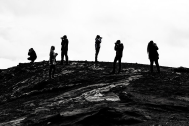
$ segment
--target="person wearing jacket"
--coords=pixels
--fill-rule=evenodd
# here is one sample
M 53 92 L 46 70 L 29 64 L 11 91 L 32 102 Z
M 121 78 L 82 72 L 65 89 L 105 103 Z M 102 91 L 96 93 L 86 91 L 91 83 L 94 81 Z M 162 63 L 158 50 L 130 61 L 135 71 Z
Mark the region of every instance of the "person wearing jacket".
M 49 59 L 49 63 L 50 67 L 49 72 L 49 76 L 50 80 L 52 78 L 54 78 L 55 69 L 56 63 L 56 56 L 59 54 L 54 52 L 55 48 L 54 46 L 51 46 L 50 52 L 49 57 L 50 55 Z
M 99 62 L 98 61 L 98 56 L 100 49 L 100 45 L 102 37 L 99 36 L 101 35 L 97 35 L 95 39 L 95 63 Z
M 157 51 L 159 49 L 157 45 L 155 45 L 157 44 L 152 41 L 151 40 L 148 44 L 147 49 L 148 56 L 150 61 L 150 71 L 153 72 L 153 63 L 155 62 L 157 69 L 158 73 L 160 73 L 159 62 L 158 64 L 159 55 Z
M 61 46 L 61 63 L 63 66 L 64 57 L 65 55 L 66 61 L 66 65 L 68 65 L 68 43 L 69 43 L 66 35 L 64 35 L 64 36 L 60 38 L 62 39 Z
M 113 65 L 113 69 L 112 73 L 114 74 L 115 73 L 116 63 L 118 60 L 119 62 L 119 69 L 118 73 L 120 73 L 121 69 L 121 61 L 123 53 L 123 48 L 124 50 L 123 42 L 122 44 L 120 40 L 117 40 L 115 44 L 114 50 L 116 51 L 116 54 Z

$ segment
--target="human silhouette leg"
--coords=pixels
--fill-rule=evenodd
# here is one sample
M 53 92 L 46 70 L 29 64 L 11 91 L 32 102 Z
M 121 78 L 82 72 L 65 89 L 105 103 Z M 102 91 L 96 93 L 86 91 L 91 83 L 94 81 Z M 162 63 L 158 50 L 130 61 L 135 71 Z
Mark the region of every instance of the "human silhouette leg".
M 95 62 L 98 62 L 98 56 L 100 48 L 96 48 L 95 58 Z
M 116 56 L 114 59 L 113 68 L 112 74 L 113 73 L 115 73 L 116 65 L 116 63 L 118 59 Z
M 119 59 L 119 69 L 118 73 L 122 72 L 121 71 L 121 58 L 123 57 L 119 57 L 118 61 Z
M 153 66 L 154 60 L 150 59 L 150 71 L 153 72 Z
M 52 65 L 52 78 L 54 78 L 55 70 L 55 65 Z
M 32 58 L 31 63 L 34 63 L 35 60 L 33 59 Z
M 27 59 L 31 61 L 29 62 L 32 62 L 32 58 L 30 57 Z
M 66 63 L 67 66 L 68 64 L 68 59 L 67 50 L 65 53 Z
M 31 63 L 35 63 L 33 62 L 36 60 L 35 56 L 34 58 L 31 58 Z
M 52 76 L 51 78 L 52 69 L 52 65 L 50 65 L 49 72 L 49 77 L 51 80 Z
M 158 73 L 160 73 L 160 70 L 158 60 L 155 60 L 155 62 L 157 69 Z
M 63 65 L 64 55 L 63 51 L 61 49 L 61 65 Z

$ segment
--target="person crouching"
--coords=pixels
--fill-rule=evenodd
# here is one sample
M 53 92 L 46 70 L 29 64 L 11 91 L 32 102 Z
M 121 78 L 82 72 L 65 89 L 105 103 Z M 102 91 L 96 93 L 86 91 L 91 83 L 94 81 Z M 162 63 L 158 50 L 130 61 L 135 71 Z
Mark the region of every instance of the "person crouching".
M 35 52 L 33 48 L 30 48 L 28 52 L 28 55 L 31 57 L 27 57 L 29 58 L 27 59 L 31 61 L 31 63 L 35 63 L 34 62 L 37 58 L 36 52 Z

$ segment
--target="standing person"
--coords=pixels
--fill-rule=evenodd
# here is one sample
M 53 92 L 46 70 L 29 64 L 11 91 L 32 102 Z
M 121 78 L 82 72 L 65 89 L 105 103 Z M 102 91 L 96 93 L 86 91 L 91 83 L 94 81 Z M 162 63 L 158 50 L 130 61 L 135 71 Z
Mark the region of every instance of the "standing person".
M 153 63 L 155 62 L 157 69 L 158 72 L 160 73 L 159 63 L 158 62 L 159 56 L 158 51 L 157 53 L 158 48 L 156 44 L 157 43 L 155 43 L 152 41 L 151 40 L 148 44 L 147 48 L 147 52 L 149 57 L 150 63 L 150 71 L 153 72 Z
M 61 45 L 62 45 L 61 50 L 61 63 L 63 66 L 64 56 L 65 54 L 66 60 L 66 65 L 68 65 L 68 53 L 67 55 L 68 51 L 68 40 L 66 35 L 62 36 L 64 37 L 61 37 L 62 40 Z
M 121 64 L 122 54 L 124 47 L 120 40 L 117 40 L 115 44 L 114 50 L 116 51 L 116 54 L 113 65 L 113 69 L 112 73 L 115 73 L 116 63 L 118 59 L 119 62 L 119 69 L 118 73 L 120 73 L 121 69 Z
M 95 39 L 95 51 L 96 49 L 95 56 L 95 61 L 97 64 L 98 60 L 98 56 L 100 48 L 100 45 L 102 37 L 99 36 L 101 35 L 97 35 Z
M 33 48 L 30 48 L 28 54 L 30 57 L 28 57 L 28 60 L 31 60 L 31 64 L 32 63 L 36 60 L 37 56 L 36 53 Z
M 49 76 L 50 80 L 52 78 L 54 78 L 55 69 L 56 63 L 56 56 L 59 54 L 54 52 L 55 48 L 54 46 L 51 46 L 50 52 L 49 57 L 50 55 L 49 61 L 50 67 L 49 72 Z

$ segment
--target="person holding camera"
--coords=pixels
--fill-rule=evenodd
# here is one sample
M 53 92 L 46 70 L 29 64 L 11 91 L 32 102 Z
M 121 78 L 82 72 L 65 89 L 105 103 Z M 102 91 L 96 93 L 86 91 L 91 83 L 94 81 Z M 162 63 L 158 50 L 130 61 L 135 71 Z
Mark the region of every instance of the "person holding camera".
M 99 36 L 101 35 L 97 35 L 95 39 L 95 51 L 96 49 L 95 57 L 95 61 L 97 64 L 98 60 L 98 56 L 100 48 L 100 45 L 102 37 Z
M 122 57 L 123 53 L 122 55 L 124 47 L 120 40 L 117 40 L 115 44 L 114 50 L 116 51 L 116 54 L 113 65 L 113 69 L 112 73 L 114 74 L 115 73 L 116 63 L 118 60 L 119 62 L 119 69 L 118 73 L 120 73 L 121 69 L 121 61 Z
M 147 52 L 149 57 L 150 63 L 150 71 L 153 72 L 153 63 L 155 62 L 157 69 L 158 73 L 160 73 L 159 62 L 158 64 L 159 55 L 157 51 L 159 49 L 156 44 L 157 43 L 155 43 L 152 41 L 151 40 L 148 44 L 147 48 Z
M 61 46 L 62 44 L 61 51 L 61 63 L 63 66 L 64 57 L 65 55 L 66 61 L 66 65 L 68 65 L 68 53 L 67 55 L 68 51 L 68 40 L 66 35 L 64 35 L 64 36 L 60 38 L 62 39 Z
M 54 46 L 51 46 L 50 52 L 49 56 L 50 54 L 49 63 L 50 67 L 49 72 L 49 76 L 50 80 L 52 78 L 54 78 L 55 69 L 56 63 L 56 56 L 59 54 L 54 52 L 55 48 Z

